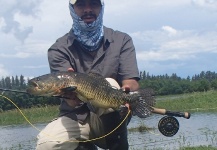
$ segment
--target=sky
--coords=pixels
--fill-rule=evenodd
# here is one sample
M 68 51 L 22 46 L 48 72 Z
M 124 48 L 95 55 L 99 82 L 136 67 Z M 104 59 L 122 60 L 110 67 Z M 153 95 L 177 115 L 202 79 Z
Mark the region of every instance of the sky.
M 202 71 L 208 71 L 217 72 L 217 66 L 216 62 L 217 54 L 217 1 L 215 0 L 123 0 L 105 0 L 104 25 L 106 26 L 129 34 L 132 38 L 135 46 L 138 66 L 140 71 L 145 71 L 152 75 L 160 75 L 176 73 L 180 77 L 184 78 L 198 74 Z M 57 39 L 67 33 L 71 28 L 73 22 L 69 13 L 68 4 L 68 0 L 24 0 L 20 1 L 16 0 L 0 0 L 1 9 L 0 10 L 0 77 L 22 75 L 26 77 L 34 77 L 45 74 L 50 73 L 47 57 L 47 50 Z

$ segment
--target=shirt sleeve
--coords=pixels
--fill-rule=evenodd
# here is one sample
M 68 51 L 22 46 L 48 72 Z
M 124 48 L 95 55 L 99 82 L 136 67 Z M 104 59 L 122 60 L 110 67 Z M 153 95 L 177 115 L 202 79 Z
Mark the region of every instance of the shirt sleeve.
M 125 79 L 132 79 L 132 78 L 138 81 L 140 79 L 139 76 L 139 72 L 137 64 L 135 48 L 131 37 L 130 36 L 126 34 L 126 35 L 123 40 L 123 45 L 120 54 L 119 71 L 120 81 L 123 81 Z
M 48 51 L 48 60 L 50 68 L 51 73 L 52 72 L 63 71 L 67 71 L 68 68 L 73 68 L 71 62 L 70 64 L 69 58 L 65 53 L 58 49 L 50 48 Z

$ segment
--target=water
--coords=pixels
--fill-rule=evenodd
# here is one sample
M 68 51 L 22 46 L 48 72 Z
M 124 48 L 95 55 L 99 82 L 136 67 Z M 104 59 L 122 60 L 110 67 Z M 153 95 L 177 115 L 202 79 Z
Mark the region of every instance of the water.
M 137 132 L 129 135 L 129 140 L 130 144 L 133 149 L 143 149 L 141 148 L 153 149 L 162 148 L 163 150 L 168 149 L 174 150 L 184 146 L 191 146 L 208 145 L 212 145 L 213 147 L 217 147 L 217 114 L 215 113 L 196 113 L 192 114 L 190 119 L 180 118 L 176 118 L 179 122 L 180 128 L 177 134 L 172 137 L 166 137 L 161 134 L 156 128 L 158 127 L 158 121 L 163 117 L 159 115 L 153 115 L 153 116 L 146 119 L 141 123 L 141 119 L 133 118 L 129 126 L 130 127 L 134 127 L 138 126 L 138 122 L 141 126 L 142 123 L 148 126 L 148 127 L 155 128 L 155 130 L 153 130 L 143 133 Z
M 29 125 L 21 125 L 17 126 L 10 126 L 0 127 L 0 148 L 8 148 L 8 149 L 12 147 L 15 149 L 18 149 L 19 147 L 19 146 L 25 149 L 25 150 L 29 150 L 34 149 L 36 141 L 36 135 L 40 132 L 36 130 L 36 129 Z M 41 129 L 46 125 L 42 124 L 39 124 L 35 125 L 38 129 Z
M 144 132 L 129 132 L 129 139 L 130 149 L 134 150 L 151 149 L 160 149 L 158 148 L 166 149 L 170 149 L 172 150 L 179 149 L 179 147 L 188 146 L 211 145 L 217 148 L 217 117 L 216 113 L 193 113 L 190 119 L 177 118 L 179 122 L 180 128 L 177 134 L 172 137 L 166 137 L 161 134 L 158 130 L 158 121 L 163 117 L 160 115 L 153 115 L 150 117 L 145 119 L 141 119 L 136 117 L 133 117 L 128 127 L 130 128 L 139 126 L 144 124 L 149 127 L 155 129 Z M 29 125 L 23 125 L 19 126 L 12 126 L 0 127 L 0 149 L 7 148 L 19 149 L 21 147 L 20 149 L 29 150 L 34 149 L 36 141 L 36 136 L 39 131 Z M 35 126 L 41 130 L 46 124 L 36 124 Z

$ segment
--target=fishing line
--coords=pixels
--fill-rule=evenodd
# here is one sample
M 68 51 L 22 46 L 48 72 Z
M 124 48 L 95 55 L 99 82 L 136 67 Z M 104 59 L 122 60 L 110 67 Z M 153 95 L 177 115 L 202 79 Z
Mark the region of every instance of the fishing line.
M 101 139 L 106 137 L 111 134 L 115 131 L 122 125 L 129 115 L 131 111 L 130 110 L 129 108 L 128 111 L 128 112 L 126 116 L 125 117 L 118 126 L 108 133 L 100 137 L 92 139 L 82 141 L 76 140 L 68 140 L 62 142 L 89 142 Z M 4 98 L 13 104 L 18 110 L 24 118 L 32 127 L 38 131 L 43 133 L 45 135 L 50 137 L 54 137 L 53 136 L 46 133 L 39 129 L 31 123 L 25 115 L 21 110 L 12 100 L 5 96 L 1 95 L 0 96 Z M 158 136 L 161 134 L 155 133 L 153 132 L 146 127 L 145 126 L 146 131 L 150 133 L 151 134 Z
M 104 138 L 109 135 L 111 134 L 119 128 L 127 118 L 129 115 L 131 111 L 128 108 L 128 112 L 126 116 L 125 117 L 118 126 L 108 133 L 100 137 L 92 139 L 82 141 L 76 140 L 72 140 L 62 141 L 65 142 L 89 142 L 97 140 Z M 35 129 L 40 132 L 41 132 L 47 136 L 53 137 L 52 136 L 48 134 L 43 132 L 43 131 L 39 129 L 31 123 L 21 110 L 12 100 L 7 97 L 3 95 L 2 94 L 4 93 L 0 94 L 0 96 L 4 98 L 10 102 L 15 106 L 26 121 Z M 198 110 L 196 111 L 202 110 L 206 110 L 217 109 L 217 106 L 216 108 L 212 108 L 206 109 L 201 108 L 189 109 L 193 111 Z M 161 134 L 155 133 L 153 132 L 146 127 L 145 126 L 146 130 L 147 131 L 151 134 L 159 136 Z M 25 92 L 19 92 L 22 93 L 27 93 Z M 16 92 L 18 91 L 14 91 L 12 92 Z
M 34 126 L 28 119 L 21 110 L 12 100 L 5 96 L 0 94 L 0 96 L 4 98 L 13 104 L 18 110 L 27 122 L 34 128 L 39 131 L 41 131 L 41 130 Z
M 113 130 L 106 134 L 100 137 L 86 140 L 81 141 L 77 140 L 71 140 L 61 141 L 64 142 L 84 142 L 82 143 L 86 142 L 89 142 L 97 140 L 104 138 L 109 135 L 111 134 L 119 128 L 124 122 L 128 117 L 130 115 L 131 111 L 132 110 L 128 109 L 128 113 L 127 114 L 117 127 L 113 129 Z M 40 132 L 41 132 L 47 136 L 51 137 L 55 137 L 53 136 L 48 134 L 39 129 L 31 123 L 25 115 L 21 110 L 12 100 L 5 96 L 1 94 L 0 93 L 0 97 L 1 97 L 7 100 L 13 104 L 18 110 L 27 122 L 35 129 Z

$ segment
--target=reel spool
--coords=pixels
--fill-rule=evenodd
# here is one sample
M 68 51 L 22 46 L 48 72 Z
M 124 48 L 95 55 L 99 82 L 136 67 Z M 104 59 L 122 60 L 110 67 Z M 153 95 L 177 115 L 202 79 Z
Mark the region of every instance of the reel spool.
M 165 117 L 161 118 L 158 124 L 158 128 L 161 133 L 165 136 L 170 137 L 174 136 L 178 131 L 179 129 L 179 123 L 177 119 L 175 117 L 171 116 L 163 116 Z

